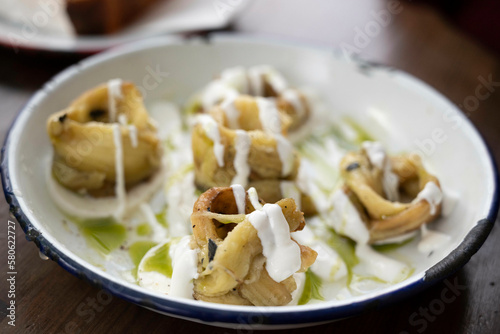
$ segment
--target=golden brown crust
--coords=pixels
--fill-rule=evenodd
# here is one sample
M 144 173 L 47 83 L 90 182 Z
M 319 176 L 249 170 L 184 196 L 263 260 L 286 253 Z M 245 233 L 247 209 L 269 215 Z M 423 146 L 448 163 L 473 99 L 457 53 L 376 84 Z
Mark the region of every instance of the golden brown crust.
M 247 160 L 250 171 L 246 188 L 255 187 L 263 199 L 268 202 L 275 202 L 283 197 L 280 185 L 281 181 L 292 181 L 297 178 L 300 162 L 299 154 L 293 149 L 293 160 L 291 170 L 287 175 L 283 175 L 283 164 L 278 151 L 278 141 L 275 135 L 264 132 L 259 117 L 259 109 L 254 98 L 243 95 L 236 99 L 235 106 L 239 111 L 239 128 L 247 132 L 251 142 Z M 217 121 L 220 138 L 220 143 L 224 146 L 223 167 L 219 165 L 213 150 L 214 142 L 209 138 L 201 124 L 195 125 L 192 132 L 192 146 L 196 186 L 202 191 L 215 187 L 231 185 L 236 173 L 234 163 L 236 152 L 236 130 L 230 128 L 224 111 L 219 107 L 215 107 L 209 114 Z M 303 211 L 308 215 L 316 214 L 316 210 L 313 203 L 306 194 L 302 194 Z M 279 113 L 282 131 L 282 135 L 285 135 L 291 121 L 289 116 L 284 113 Z
M 427 201 L 423 200 L 416 202 L 403 202 L 389 201 L 385 196 L 382 185 L 382 171 L 372 165 L 365 153 L 361 151 L 348 153 L 342 160 L 340 166 L 342 176 L 345 182 L 344 190 L 360 213 L 362 218 L 366 223 L 370 232 L 370 242 L 374 242 L 397 236 L 417 229 L 423 224 L 429 223 L 439 216 L 441 211 L 441 204 L 437 205 L 435 213 L 431 214 L 431 206 Z M 412 200 L 422 191 L 428 182 L 433 182 L 440 188 L 438 179 L 426 171 L 418 155 L 401 155 L 391 158 L 392 172 L 399 178 L 399 190 L 401 197 Z
M 260 305 L 285 305 L 291 301 L 291 292 L 296 289 L 295 282 L 291 276 L 280 283 L 270 278 L 265 268 L 265 258 L 262 254 L 262 246 L 256 230 L 243 214 L 239 216 L 237 223 L 222 223 L 216 220 L 218 216 L 229 215 L 237 217 L 237 208 L 232 188 L 228 187 L 213 188 L 202 194 L 194 206 L 191 221 L 193 225 L 194 238 L 199 248 L 200 276 L 195 281 L 195 299 L 224 303 Z M 305 225 L 303 213 L 297 210 L 294 199 L 284 199 L 276 203 L 280 206 L 291 231 L 301 230 Z M 318 253 L 306 246 L 299 245 L 301 252 L 301 271 L 305 271 L 315 260 Z M 245 213 L 251 213 L 254 209 L 247 195 Z M 210 247 L 217 246 L 214 254 L 210 254 Z
M 113 124 L 109 124 L 108 95 L 108 86 L 104 84 L 86 92 L 74 101 L 65 109 L 50 116 L 47 123 L 47 130 L 54 149 L 54 159 L 52 171 L 56 179 L 65 187 L 74 191 L 84 191 L 96 197 L 113 196 L 116 177 L 115 154 L 116 149 L 114 141 Z M 120 126 L 120 130 L 123 153 L 124 174 L 126 187 L 130 188 L 152 176 L 159 168 L 161 163 L 162 149 L 155 127 L 152 123 L 142 101 L 141 95 L 132 83 L 126 82 L 121 85 L 122 97 L 116 100 L 116 115 L 126 115 L 129 125 L 133 125 L 137 133 L 137 146 L 133 145 L 131 138 L 131 126 Z

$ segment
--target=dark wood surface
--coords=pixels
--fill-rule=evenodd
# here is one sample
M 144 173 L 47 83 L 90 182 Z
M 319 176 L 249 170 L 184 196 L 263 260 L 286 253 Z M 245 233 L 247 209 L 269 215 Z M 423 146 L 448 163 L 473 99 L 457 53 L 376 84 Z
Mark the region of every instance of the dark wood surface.
M 69 274 L 54 262 L 41 260 L 35 245 L 26 241 L 23 233 L 17 224 L 17 289 L 16 299 L 17 311 L 16 328 L 8 326 L 3 304 L 7 301 L 7 221 L 9 217 L 7 203 L 0 203 L 0 220 L 3 226 L 0 230 L 0 333 L 162 333 L 167 332 L 250 333 L 244 325 L 234 330 L 212 327 L 161 315 L 114 297 L 110 301 L 101 298 L 99 290 Z M 392 21 L 359 50 L 359 55 L 365 59 L 397 67 L 410 73 L 433 86 L 461 108 L 482 133 L 498 160 L 500 155 L 500 86 L 473 111 L 463 106 L 467 96 L 474 96 L 476 87 L 480 84 L 479 76 L 500 82 L 499 59 L 459 31 L 430 8 L 401 2 L 401 12 L 390 16 Z M 319 332 L 412 333 L 500 333 L 500 229 L 496 226 L 483 246 L 467 265 L 447 280 L 417 295 L 394 304 L 348 319 L 308 329 L 294 329 L 287 332 L 300 333 L 312 330 Z M 374 20 L 373 12 L 386 7 L 385 1 L 366 0 L 360 1 L 318 1 L 260 0 L 245 9 L 233 25 L 233 30 L 259 33 L 305 41 L 334 48 L 348 44 L 353 45 L 357 28 L 363 29 L 369 22 Z M 17 112 L 35 90 L 54 74 L 76 60 L 72 55 L 57 56 L 34 52 L 18 54 L 4 47 L 0 52 L 0 137 L 4 137 Z M 455 298 L 443 295 L 450 284 L 458 286 Z

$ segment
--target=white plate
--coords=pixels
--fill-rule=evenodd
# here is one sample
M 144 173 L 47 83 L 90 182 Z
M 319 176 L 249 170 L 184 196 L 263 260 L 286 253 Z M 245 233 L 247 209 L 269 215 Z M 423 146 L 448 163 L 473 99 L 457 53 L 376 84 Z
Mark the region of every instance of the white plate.
M 249 4 L 249 0 L 216 0 L 212 1 L 200 0 L 169 0 L 157 3 L 150 8 L 134 22 L 124 29 L 112 35 L 86 36 L 74 36 L 73 29 L 63 7 L 41 7 L 39 2 L 34 3 L 30 0 L 0 0 L 0 43 L 15 50 L 30 49 L 58 52 L 71 52 L 87 54 L 95 53 L 122 44 L 162 34 L 223 28 L 241 11 Z M 43 2 L 57 4 L 57 0 Z
M 396 70 L 347 60 L 328 51 L 234 35 L 215 35 L 207 41 L 195 41 L 176 38 L 160 38 L 122 47 L 90 58 L 66 70 L 49 82 L 36 94 L 22 111 L 12 127 L 5 144 L 2 165 L 4 192 L 13 212 L 31 240 L 35 242 L 45 254 L 69 271 L 94 283 L 125 299 L 166 314 L 215 325 L 236 327 L 250 324 L 255 328 L 283 328 L 335 320 L 358 313 L 372 306 L 397 300 L 422 289 L 445 277 L 465 264 L 483 243 L 493 225 L 498 208 L 496 167 L 481 137 L 472 125 L 456 107 L 432 88 L 411 76 Z M 343 301 L 328 301 L 311 305 L 276 307 L 252 307 L 224 305 L 179 299 L 153 293 L 102 270 L 99 262 L 92 262 L 85 242 L 61 226 L 62 215 L 48 196 L 43 173 L 50 158 L 51 148 L 44 124 L 49 115 L 63 108 L 84 91 L 111 78 L 121 77 L 142 86 L 152 69 L 167 72 L 169 76 L 160 78 L 154 88 L 144 90 L 146 102 L 161 98 L 182 102 L 194 91 L 202 87 L 222 69 L 237 65 L 249 66 L 264 63 L 273 65 L 292 82 L 314 87 L 331 107 L 331 112 L 347 114 L 367 129 L 393 152 L 420 149 L 447 191 L 459 194 L 459 201 L 451 213 L 432 226 L 452 237 L 449 247 L 417 264 L 414 274 L 407 280 L 379 291 Z

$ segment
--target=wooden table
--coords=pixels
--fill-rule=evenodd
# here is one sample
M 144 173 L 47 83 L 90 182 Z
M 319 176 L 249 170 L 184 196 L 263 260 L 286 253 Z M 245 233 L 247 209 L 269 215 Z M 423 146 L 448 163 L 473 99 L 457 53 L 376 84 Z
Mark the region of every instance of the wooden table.
M 99 290 L 69 274 L 54 262 L 41 260 L 35 245 L 26 241 L 21 228 L 17 225 L 17 319 L 15 328 L 8 326 L 4 314 L 0 313 L 0 333 L 87 333 L 135 332 L 139 333 L 190 332 L 230 333 L 249 332 L 245 327 L 233 330 L 212 327 L 160 315 L 114 297 L 106 306 L 96 304 L 95 308 L 89 307 L 98 296 Z M 448 279 L 448 283 L 440 283 L 420 294 L 393 305 L 352 318 L 320 326 L 312 329 L 319 332 L 434 333 L 500 333 L 500 230 L 496 227 L 480 250 L 464 268 Z M 397 13 L 391 15 L 391 21 L 356 51 L 360 57 L 402 69 L 427 82 L 461 107 L 468 96 L 474 96 L 476 87 L 480 84 L 479 77 L 500 81 L 499 60 L 453 27 L 431 9 L 402 2 Z M 305 41 L 333 48 L 348 44 L 354 46 L 357 29 L 365 29 L 375 18 L 373 11 L 378 12 L 387 5 L 384 1 L 371 0 L 347 1 L 321 1 L 259 0 L 244 10 L 232 26 L 233 30 L 259 33 Z M 77 59 L 70 56 L 58 57 L 41 54 L 16 54 L 10 49 L 1 49 L 0 54 L 0 105 L 1 111 L 0 134 L 3 138 L 16 113 L 33 93 L 51 76 Z M 462 108 L 486 139 L 498 161 L 500 157 L 500 92 L 495 91 L 474 110 Z M 7 299 L 6 271 L 6 242 L 8 211 L 7 203 L 0 203 L 0 220 L 3 226 L 0 230 L 1 278 L 0 300 L 3 305 Z M 442 292 L 449 283 L 456 283 L 463 287 L 456 298 L 434 314 L 426 310 L 441 298 Z M 306 328 L 287 332 L 306 332 Z

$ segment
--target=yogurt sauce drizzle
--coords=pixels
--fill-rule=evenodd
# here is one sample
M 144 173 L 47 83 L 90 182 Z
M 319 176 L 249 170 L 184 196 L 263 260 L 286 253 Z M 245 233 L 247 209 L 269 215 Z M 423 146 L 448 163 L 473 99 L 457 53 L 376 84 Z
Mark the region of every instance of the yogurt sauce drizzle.
M 390 161 L 385 152 L 384 148 L 380 142 L 370 142 L 366 141 L 362 143 L 363 150 L 365 150 L 371 163 L 376 167 L 382 171 L 383 175 L 382 183 L 384 191 L 387 197 L 391 201 L 399 201 L 398 185 L 399 187 L 399 180 L 396 174 L 393 173 Z
M 125 183 L 124 168 L 123 155 L 123 151 L 120 124 L 113 124 L 113 136 L 115 148 L 115 172 L 116 176 L 115 185 L 115 192 L 118 203 L 114 216 L 118 219 L 121 218 L 124 212 L 126 204 L 125 202 L 126 198 Z
M 118 117 L 118 123 L 119 123 L 123 126 L 128 128 L 129 133 L 129 137 L 131 141 L 132 147 L 137 147 L 138 143 L 137 132 L 137 128 L 133 125 L 126 125 L 128 124 L 128 120 L 126 115 L 124 114 L 119 114 Z
M 408 268 L 405 264 L 383 255 L 373 250 L 368 244 L 357 243 L 355 253 L 362 261 L 368 272 L 376 276 L 389 283 L 395 283 L 400 280 L 403 279 Z
M 444 246 L 451 240 L 450 236 L 440 232 L 436 231 L 429 231 L 425 223 L 421 227 L 421 239 L 417 247 L 418 251 L 421 253 L 430 255 L 434 251 Z
M 236 67 L 234 68 L 227 69 L 221 72 L 220 78 L 213 81 L 206 87 L 201 96 L 201 103 L 205 111 L 210 109 L 222 100 L 236 96 L 240 93 L 248 93 L 249 91 L 248 82 L 246 72 L 243 67 Z
M 371 248 L 368 244 L 370 237 L 368 229 L 362 220 L 358 212 L 345 193 L 341 190 L 337 190 L 332 198 L 332 202 L 334 209 L 331 215 L 330 220 L 332 226 L 338 232 L 351 238 L 357 243 L 355 251 L 361 261 L 360 265 L 365 268 L 368 274 L 378 277 L 387 282 L 396 282 L 402 279 L 408 272 L 408 268 L 405 264 L 378 253 Z
M 256 229 L 263 248 L 263 254 L 266 258 L 266 269 L 272 279 L 279 283 L 289 277 L 299 270 L 301 266 L 301 255 L 299 246 L 291 239 L 290 234 L 289 226 L 283 214 L 280 206 L 276 204 L 265 204 L 262 210 L 257 210 L 248 215 L 247 218 L 255 229 Z
M 132 125 L 129 125 L 128 127 L 129 133 L 129 137 L 131 141 L 132 147 L 136 148 L 138 145 L 138 139 L 137 130 L 136 126 Z
M 112 123 L 116 122 L 117 118 L 117 115 L 116 100 L 123 97 L 121 88 L 122 84 L 122 80 L 120 79 L 113 79 L 109 81 L 108 82 L 108 100 L 109 118 L 109 122 Z
M 263 208 L 259 201 L 258 195 L 256 190 L 254 187 L 250 187 L 247 192 L 251 203 L 255 210 L 262 210 Z
M 172 246 L 173 247 L 172 268 L 173 266 L 171 286 L 169 296 L 193 299 L 193 286 L 194 288 L 193 280 L 198 277 L 197 265 L 198 261 L 198 256 L 196 250 L 191 249 L 190 244 L 191 240 L 191 236 L 184 236 L 177 244 Z
M 248 72 L 248 76 L 250 83 L 250 85 L 253 95 L 258 96 L 264 96 L 264 90 L 265 78 L 267 81 L 274 91 L 279 94 L 283 92 L 287 87 L 287 83 L 283 76 L 272 67 L 268 65 L 260 65 L 249 68 Z
M 245 214 L 246 200 L 246 192 L 242 185 L 236 184 L 234 184 L 230 186 L 232 188 L 235 200 L 238 210 L 238 214 Z
M 370 238 L 369 233 L 357 210 L 343 191 L 339 188 L 334 194 L 332 198 L 333 210 L 329 222 L 332 227 L 339 233 L 349 237 L 350 238 L 361 244 L 367 244 Z
M 232 184 L 239 184 L 246 187 L 250 173 L 250 168 L 248 164 L 248 156 L 250 151 L 251 141 L 249 134 L 245 131 L 237 129 L 236 131 L 235 144 L 235 156 L 233 164 L 236 172 L 236 175 L 233 177 Z
M 313 231 L 307 225 L 300 231 L 292 232 L 291 235 L 296 241 L 303 245 L 307 245 L 318 253 L 316 260 L 310 268 L 310 270 L 324 280 L 328 282 L 336 281 L 346 276 L 348 272 L 345 263 L 335 250 L 334 250 L 322 241 L 316 238 Z
M 221 138 L 218 125 L 216 121 L 209 115 L 204 114 L 197 117 L 197 123 L 201 124 L 206 134 L 212 141 L 214 145 L 213 150 L 219 167 L 224 167 L 224 146 L 221 142 Z
M 259 110 L 259 117 L 263 130 L 267 133 L 273 135 L 276 141 L 277 150 L 280 160 L 282 163 L 282 176 L 287 176 L 291 171 L 293 167 L 293 155 L 294 149 L 291 143 L 281 134 L 282 128 L 280 116 L 275 101 L 259 97 L 256 99 Z
M 273 134 L 280 134 L 282 130 L 281 121 L 279 111 L 276 105 L 275 101 L 269 100 L 261 97 L 257 97 L 256 100 L 259 111 L 259 118 L 263 129 L 266 133 Z
M 423 190 L 421 190 L 413 202 L 415 203 L 424 200 L 428 202 L 430 207 L 430 214 L 433 215 L 436 213 L 436 207 L 443 201 L 443 196 L 442 192 L 435 182 L 431 181 L 426 184 Z
M 220 80 L 230 87 L 232 87 L 242 94 L 245 94 L 249 92 L 249 85 L 245 68 L 240 66 L 232 68 L 225 69 L 221 72 L 221 76 Z
M 230 93 L 221 104 L 220 106 L 224 112 L 229 126 L 230 128 L 235 129 L 239 128 L 239 120 L 240 114 L 239 110 L 235 107 L 235 101 L 237 97 L 237 93 Z
M 280 160 L 282 164 L 282 173 L 281 171 L 282 176 L 288 176 L 292 172 L 294 160 L 294 147 L 282 134 L 277 134 L 273 137 L 275 137 L 277 144 L 277 150 Z

